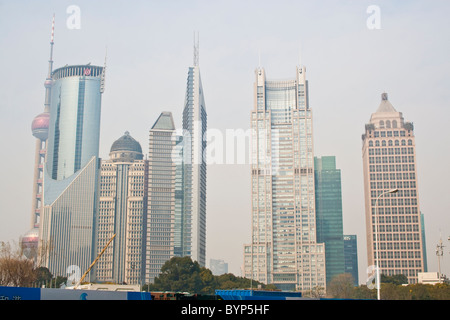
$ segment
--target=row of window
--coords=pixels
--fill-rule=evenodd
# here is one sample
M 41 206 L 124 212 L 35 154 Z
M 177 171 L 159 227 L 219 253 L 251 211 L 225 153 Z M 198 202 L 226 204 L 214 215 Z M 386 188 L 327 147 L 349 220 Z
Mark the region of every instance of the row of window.
M 370 179 L 371 181 L 390 180 L 414 180 L 416 179 L 414 171 L 409 173 L 404 172 L 402 173 L 374 173 L 370 174 Z
M 369 172 L 380 172 L 384 173 L 391 172 L 410 171 L 415 171 L 415 165 L 413 164 L 404 164 L 402 165 L 398 164 L 396 165 L 370 165 L 369 168 Z
M 412 188 L 412 189 L 416 188 L 416 181 L 386 181 L 382 182 L 370 182 L 370 186 L 372 190 L 375 189 L 392 189 L 396 188 L 400 189 L 404 188 L 407 189 Z

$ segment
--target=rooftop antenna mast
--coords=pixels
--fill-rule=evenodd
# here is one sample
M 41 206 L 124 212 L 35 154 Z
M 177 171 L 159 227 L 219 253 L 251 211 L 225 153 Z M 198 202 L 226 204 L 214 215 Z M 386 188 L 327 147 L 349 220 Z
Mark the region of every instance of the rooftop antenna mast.
M 194 66 L 198 66 L 199 64 L 199 36 L 197 31 L 197 39 L 194 31 Z
M 50 50 L 50 54 L 49 61 L 47 79 L 46 77 L 45 86 L 46 90 L 45 97 L 44 110 L 45 112 L 49 112 L 50 108 L 50 94 L 52 82 L 53 60 L 53 54 L 54 38 L 55 16 L 55 14 L 53 14 L 52 25 L 51 33 Z
M 54 36 L 55 18 L 55 14 L 53 14 L 52 25 L 51 33 L 51 37 L 50 46 L 51 44 L 50 55 L 49 64 L 48 77 L 46 78 L 50 79 L 51 78 L 53 63 L 53 54 Z
M 259 49 L 258 54 L 258 68 L 261 69 L 261 52 Z
M 299 49 L 299 66 L 301 69 L 302 65 L 302 49 L 301 44 L 300 42 Z
M 107 53 L 107 49 L 106 47 L 105 55 L 104 68 L 103 66 L 101 77 L 100 92 L 103 93 L 105 89 L 105 77 L 106 69 Z

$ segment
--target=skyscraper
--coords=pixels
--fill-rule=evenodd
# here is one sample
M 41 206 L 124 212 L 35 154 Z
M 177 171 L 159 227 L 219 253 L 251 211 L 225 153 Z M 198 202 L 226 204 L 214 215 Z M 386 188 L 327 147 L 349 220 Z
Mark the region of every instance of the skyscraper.
M 141 146 L 127 131 L 125 134 L 113 143 L 110 150 L 110 159 L 101 161 L 98 214 L 96 231 L 97 239 L 97 250 L 99 254 L 114 234 L 116 235 L 113 242 L 109 245 L 95 266 L 96 281 L 135 284 L 143 283 L 143 264 L 145 237 L 145 224 L 147 212 L 147 204 L 148 194 L 147 189 L 148 161 L 143 159 Z
M 365 206 L 368 266 L 379 266 L 381 273 L 389 276 L 400 274 L 407 276 L 409 283 L 417 283 L 418 273 L 424 271 L 424 255 L 418 187 L 414 127 L 411 122 L 405 122 L 401 112 L 396 111 L 388 99 L 387 93 L 382 93 L 380 106 L 372 115 L 369 122 L 365 127 L 365 132 L 362 136 L 362 153 L 364 176 Z
M 182 120 L 183 136 L 184 179 L 184 209 L 185 219 L 190 222 L 190 226 L 191 230 L 189 235 L 190 239 L 185 241 L 190 248 L 186 248 L 193 260 L 198 262 L 201 266 L 205 266 L 206 262 L 206 161 L 205 157 L 206 143 L 207 117 L 205 102 L 198 60 L 198 43 L 194 47 L 194 65 L 188 69 L 187 86 Z
M 345 272 L 344 244 L 343 233 L 342 197 L 341 188 L 341 170 L 336 168 L 336 160 L 334 156 L 324 156 L 322 157 L 315 157 L 315 180 L 316 210 L 317 242 L 325 244 L 326 268 L 326 278 L 328 283 L 336 276 Z
M 146 241 L 145 263 L 146 269 L 145 281 L 153 283 L 155 277 L 159 275 L 163 264 L 174 256 L 174 237 L 175 215 L 175 197 L 176 163 L 173 158 L 173 154 L 177 141 L 175 134 L 175 128 L 171 112 L 162 112 L 150 130 L 149 137 L 148 203 Z
M 82 272 L 86 271 L 91 263 L 95 249 L 94 229 L 95 225 L 94 220 L 97 208 L 98 174 L 98 162 L 101 104 L 101 97 L 104 87 L 104 76 L 105 68 L 91 65 L 76 65 L 59 68 L 52 73 L 51 102 L 47 154 L 47 158 L 44 171 L 44 207 L 40 230 L 41 241 L 50 249 L 45 252 L 45 266 L 55 275 L 66 276 L 68 267 L 75 266 Z
M 309 106 L 308 82 L 306 78 L 306 68 L 298 67 L 294 80 L 277 81 L 267 80 L 264 69 L 258 67 L 256 74 L 254 109 L 251 116 L 252 140 L 252 235 L 251 244 L 244 246 L 244 263 L 245 277 L 269 284 L 274 284 L 281 289 L 309 291 L 318 288 L 326 289 L 325 258 L 324 244 L 316 242 L 316 221 L 313 140 L 312 111 Z

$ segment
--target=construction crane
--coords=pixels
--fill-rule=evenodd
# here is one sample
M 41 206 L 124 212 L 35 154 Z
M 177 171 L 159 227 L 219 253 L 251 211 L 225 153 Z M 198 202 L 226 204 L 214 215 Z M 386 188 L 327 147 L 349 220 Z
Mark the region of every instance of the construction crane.
M 110 239 L 108 242 L 92 263 L 77 283 L 73 288 L 73 289 L 77 289 L 78 287 L 90 271 L 95 264 L 96 264 L 98 260 L 105 251 L 115 237 L 116 235 L 115 233 Z

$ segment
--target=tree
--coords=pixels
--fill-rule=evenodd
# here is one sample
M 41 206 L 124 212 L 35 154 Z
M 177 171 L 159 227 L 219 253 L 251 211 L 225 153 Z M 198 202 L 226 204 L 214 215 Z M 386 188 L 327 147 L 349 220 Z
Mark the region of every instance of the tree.
M 160 275 L 154 278 L 154 283 L 144 286 L 144 290 L 151 291 L 187 292 L 201 294 L 214 294 L 216 289 L 233 289 L 237 288 L 244 289 L 261 287 L 263 289 L 270 290 L 277 289 L 272 285 L 265 285 L 259 282 L 244 278 L 235 276 L 229 273 L 218 276 L 214 276 L 210 270 L 204 267 L 200 267 L 197 261 L 194 262 L 190 257 L 173 257 L 162 266 Z
M 34 262 L 24 256 L 21 249 L 17 245 L 13 246 L 10 243 L 0 242 L 0 285 L 7 286 L 20 286 L 25 287 L 30 286 L 35 281 L 36 275 L 34 271 Z
M 369 289 L 366 285 L 361 285 L 359 286 L 354 288 L 353 299 L 359 299 L 363 300 L 370 299 L 376 299 L 377 291 L 373 289 Z
M 408 277 L 403 274 L 398 274 L 390 276 L 389 276 L 382 274 L 381 273 L 380 282 L 383 283 L 391 283 L 395 285 L 409 284 L 408 283 Z
M 161 269 L 161 274 L 154 279 L 154 283 L 149 285 L 148 289 L 151 291 L 160 291 L 183 292 L 183 291 L 199 293 L 203 287 L 202 277 L 200 276 L 202 269 L 196 260 L 194 263 L 190 257 L 173 257 L 164 264 Z M 203 275 L 206 280 L 209 277 L 204 273 Z
M 347 273 L 343 273 L 345 274 L 340 274 L 333 277 L 327 287 L 327 294 L 333 298 L 342 299 L 348 299 L 353 297 L 354 291 L 354 280 L 351 274 Z

